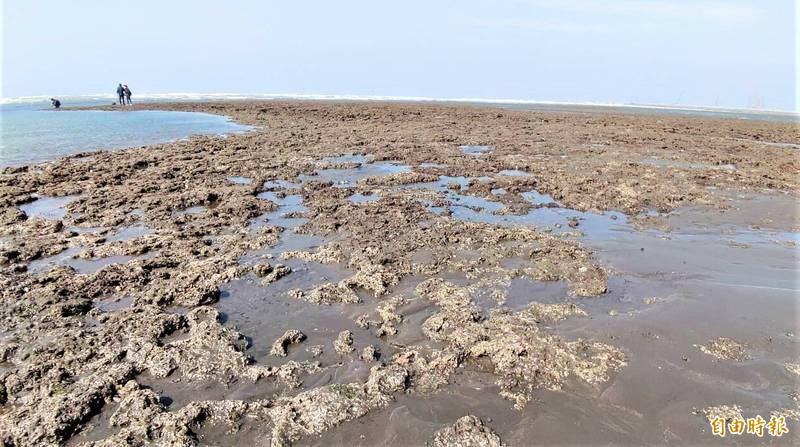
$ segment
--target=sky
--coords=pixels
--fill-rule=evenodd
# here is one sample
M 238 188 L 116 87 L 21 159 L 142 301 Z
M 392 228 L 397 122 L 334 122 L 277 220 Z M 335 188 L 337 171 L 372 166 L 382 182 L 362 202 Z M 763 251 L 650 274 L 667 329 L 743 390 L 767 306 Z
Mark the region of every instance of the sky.
M 407 96 L 445 98 L 495 98 L 552 101 L 686 105 L 798 110 L 797 73 L 798 47 L 795 27 L 799 16 L 794 0 L 457 0 L 351 1 L 139 0 L 133 1 L 51 0 L 2 0 L 2 73 L 0 97 L 113 93 L 118 82 L 127 83 L 135 93 L 197 92 L 202 93 L 278 93 Z

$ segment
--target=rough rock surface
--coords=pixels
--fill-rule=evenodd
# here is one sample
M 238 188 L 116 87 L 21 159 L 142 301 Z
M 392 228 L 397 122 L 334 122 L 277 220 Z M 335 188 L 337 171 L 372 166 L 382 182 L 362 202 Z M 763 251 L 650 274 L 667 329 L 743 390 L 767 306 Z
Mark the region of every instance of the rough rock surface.
M 86 432 L 101 438 L 95 445 L 197 445 L 208 431 L 234 436 L 253 424 L 275 445 L 290 444 L 389 405 L 398 394 L 428 394 L 449 387 L 463 368 L 475 368 L 500 386 L 501 394 L 522 407 L 536 388 L 565 389 L 573 377 L 593 387 L 611 379 L 627 360 L 619 349 L 599 341 L 566 339 L 542 326 L 580 313 L 578 308 L 560 306 L 488 312 L 471 299 L 471 289 L 441 279 L 455 274 L 489 289 L 502 301 L 501 288 L 516 278 L 565 282 L 572 299 L 602 295 L 608 288 L 608 271 L 571 235 L 455 219 L 442 191 L 408 187 L 446 177 L 471 179 L 486 176 L 488 181 L 448 181 L 451 192 L 495 200 L 504 207 L 497 214 L 521 214 L 534 207 L 520 195 L 534 189 L 575 210 L 618 210 L 631 215 L 653 209 L 663 213 L 687 205 L 728 206 L 713 195 L 713 189 L 774 189 L 797 195 L 799 163 L 793 148 L 773 147 L 764 152 L 761 141 L 800 141 L 796 126 L 752 121 L 721 122 L 662 116 L 541 113 L 440 105 L 285 102 L 141 104 L 130 107 L 222 113 L 259 129 L 226 137 L 204 136 L 147 147 L 79 154 L 36 166 L 2 168 L 0 176 L 0 443 L 18 446 L 72 443 Z M 249 335 L 217 309 L 227 283 L 256 275 L 263 287 L 276 287 L 305 274 L 285 266 L 243 261 L 292 237 L 311 236 L 326 241 L 315 251 L 289 249 L 282 259 L 339 265 L 348 275 L 304 285 L 294 296 L 333 309 L 362 306 L 368 309 L 342 310 L 343 327 L 369 329 L 382 355 L 366 376 L 343 384 L 307 385 L 345 361 L 328 359 L 322 349 L 309 348 L 313 360 L 257 359 L 250 354 L 266 348 L 286 327 L 279 327 L 262 346 L 249 347 Z M 414 167 L 412 173 L 370 177 L 346 186 L 319 179 L 318 169 L 356 166 L 322 162 L 323 157 L 358 153 L 375 160 L 396 160 Z M 20 207 L 41 197 L 74 197 L 57 220 L 25 214 Z M 417 300 L 393 295 L 393 288 L 419 280 Z M 406 311 L 420 300 L 432 309 L 423 319 L 408 318 Z M 283 210 L 280 200 L 290 196 L 302 198 L 305 211 Z M 459 146 L 481 144 L 494 150 L 479 157 L 464 154 Z M 352 332 L 347 329 L 335 349 L 353 355 Z M 276 224 L 274 214 L 303 221 L 295 230 Z M 651 157 L 669 158 L 676 167 L 658 168 L 644 161 Z M 522 169 L 536 176 L 514 177 L 496 175 L 503 169 Z M 348 199 L 355 193 L 370 194 L 380 200 L 357 204 Z M 252 178 L 250 185 L 232 184 L 230 175 Z M 110 427 L 107 433 L 90 429 L 97 419 Z M 186 403 L 169 405 L 167 398 L 187 394 Z M 98 266 L 79 274 L 77 261 Z M 31 265 L 41 260 L 55 264 L 37 271 Z M 250 389 L 247 399 L 223 398 Z M 264 186 L 281 179 L 295 186 Z M 275 193 L 276 201 L 259 198 L 265 192 Z M 149 381 L 170 384 L 163 392 Z M 508 259 L 521 261 L 517 267 L 506 267 Z M 287 299 L 287 306 L 308 303 Z M 713 168 L 731 163 L 735 170 Z
M 720 405 L 718 406 L 710 406 L 703 409 L 703 412 L 706 418 L 709 422 L 721 417 L 727 421 L 739 418 L 739 419 L 743 418 L 742 413 L 742 409 L 737 405 Z
M 353 346 L 353 336 L 352 331 L 346 330 L 341 332 L 340 332 L 336 339 L 333 343 L 335 351 L 343 355 L 349 354 L 355 350 Z
M 458 419 L 453 425 L 440 429 L 435 435 L 431 445 L 434 447 L 499 447 L 503 445 L 499 436 L 496 434 L 478 418 L 472 415 L 468 415 Z
M 696 347 L 704 353 L 723 360 L 731 360 L 740 362 L 749 359 L 747 352 L 747 347 L 743 344 L 732 339 L 724 337 L 720 337 L 710 341 L 704 345 L 696 345 Z
M 306 339 L 306 335 L 299 330 L 291 329 L 293 330 L 288 330 L 280 337 L 276 339 L 271 348 L 270 354 L 275 356 L 282 357 L 287 356 L 289 345 L 299 343 Z
M 498 378 L 497 384 L 501 387 L 503 396 L 515 401 L 516 406 L 523 407 L 529 398 L 530 392 L 537 388 L 560 390 L 564 380 L 573 375 L 591 384 L 598 384 L 608 380 L 611 373 L 626 365 L 626 357 L 622 351 L 604 343 L 582 340 L 566 342 L 540 328 L 534 315 L 527 310 L 518 312 L 496 311 L 484 318 L 479 309 L 471 300 L 468 291 L 435 277 L 422 283 L 416 288 L 419 295 L 436 303 L 440 309 L 423 323 L 423 332 L 433 340 L 447 343 L 459 355 L 480 365 L 487 365 Z
M 552 304 L 532 303 L 527 309 L 535 321 L 539 323 L 554 323 L 563 320 L 572 316 L 588 316 L 588 314 L 574 303 L 560 303 Z

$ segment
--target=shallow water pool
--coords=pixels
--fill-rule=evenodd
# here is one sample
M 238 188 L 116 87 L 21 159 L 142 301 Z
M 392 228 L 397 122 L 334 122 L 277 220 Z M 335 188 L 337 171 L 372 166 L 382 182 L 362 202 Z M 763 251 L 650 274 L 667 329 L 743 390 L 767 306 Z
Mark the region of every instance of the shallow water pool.
M 0 108 L 0 167 L 22 165 L 49 161 L 62 156 L 104 149 L 116 149 L 169 142 L 199 134 L 225 134 L 250 130 L 249 126 L 238 125 L 226 117 L 203 113 L 160 111 L 135 111 L 49 110 L 40 104 Z

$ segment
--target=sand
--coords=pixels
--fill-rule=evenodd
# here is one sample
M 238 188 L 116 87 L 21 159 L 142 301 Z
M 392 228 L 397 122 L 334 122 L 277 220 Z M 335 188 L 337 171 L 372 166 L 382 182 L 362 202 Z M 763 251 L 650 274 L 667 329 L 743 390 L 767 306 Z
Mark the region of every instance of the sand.
M 227 102 L 136 105 L 130 108 L 215 112 L 256 127 L 255 131 L 124 150 L 85 153 L 40 165 L 4 169 L 0 175 L 0 428 L 5 444 L 176 445 L 251 443 L 258 445 L 378 445 L 438 444 L 491 445 L 634 443 L 716 444 L 705 416 L 715 408 L 735 408 L 744 416 L 797 413 L 797 362 L 797 202 L 800 156 L 795 148 L 771 143 L 800 144 L 800 131 L 792 124 L 627 114 L 549 113 L 460 106 L 398 103 Z M 798 428 L 789 423 L 790 433 L 774 443 L 795 443 Z

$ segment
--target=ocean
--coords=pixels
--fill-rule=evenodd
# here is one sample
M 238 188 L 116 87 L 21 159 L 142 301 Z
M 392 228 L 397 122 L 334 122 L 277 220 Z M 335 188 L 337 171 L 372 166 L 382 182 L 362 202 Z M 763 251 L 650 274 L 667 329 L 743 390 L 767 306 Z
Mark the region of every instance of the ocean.
M 32 101 L 0 105 L 0 167 L 40 163 L 70 154 L 105 149 L 117 149 L 168 142 L 199 134 L 227 134 L 250 130 L 249 126 L 238 125 L 226 117 L 202 113 L 158 111 L 133 111 L 125 112 L 81 110 L 77 111 L 53 110 L 48 101 Z M 66 102 L 63 106 L 110 104 L 105 100 L 83 100 L 79 102 Z
M 0 98 L 0 167 L 38 163 L 52 160 L 58 157 L 76 153 L 105 149 L 116 149 L 168 142 L 198 134 L 225 134 L 250 130 L 249 126 L 241 126 L 224 117 L 201 113 L 158 111 L 133 111 L 122 113 L 111 111 L 56 111 L 51 108 L 48 97 L 24 97 L 20 98 Z M 286 94 L 170 93 L 165 94 L 135 95 L 133 99 L 138 102 L 233 100 L 323 100 L 455 103 L 523 110 L 567 112 L 596 112 L 694 116 L 712 118 L 798 122 L 798 113 L 736 109 L 583 103 L 569 103 L 504 99 L 405 97 L 391 96 L 322 95 Z M 64 106 L 103 105 L 111 104 L 116 98 L 112 95 L 85 95 L 59 98 Z

